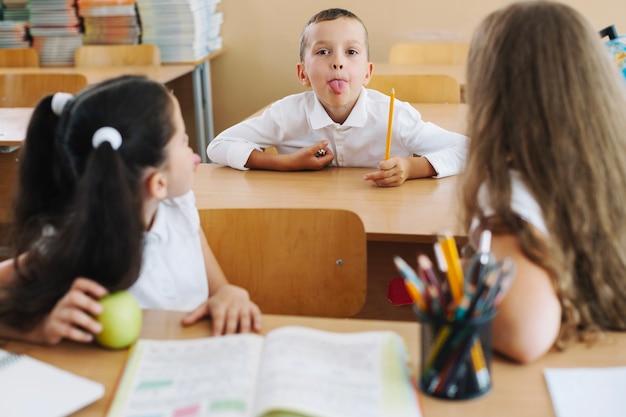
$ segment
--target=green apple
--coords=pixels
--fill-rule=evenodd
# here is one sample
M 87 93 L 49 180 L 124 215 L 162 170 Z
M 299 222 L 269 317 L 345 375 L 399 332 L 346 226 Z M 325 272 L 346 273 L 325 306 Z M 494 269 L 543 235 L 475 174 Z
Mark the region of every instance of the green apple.
M 100 345 L 108 348 L 115 349 L 125 348 L 134 342 L 138 338 L 142 325 L 142 311 L 135 297 L 129 291 L 119 291 L 102 297 L 99 301 L 103 308 L 102 313 L 94 317 L 102 326 L 102 331 L 94 336 L 96 340 Z

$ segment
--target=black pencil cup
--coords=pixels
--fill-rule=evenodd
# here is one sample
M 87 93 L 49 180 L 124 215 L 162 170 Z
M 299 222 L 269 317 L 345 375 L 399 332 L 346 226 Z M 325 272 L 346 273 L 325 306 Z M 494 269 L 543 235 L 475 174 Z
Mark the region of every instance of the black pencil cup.
M 436 319 L 421 322 L 421 360 L 418 384 L 421 390 L 428 395 L 444 399 L 463 400 L 479 397 L 490 391 L 492 385 L 491 372 L 492 346 L 491 342 L 493 313 L 488 315 L 459 321 Z

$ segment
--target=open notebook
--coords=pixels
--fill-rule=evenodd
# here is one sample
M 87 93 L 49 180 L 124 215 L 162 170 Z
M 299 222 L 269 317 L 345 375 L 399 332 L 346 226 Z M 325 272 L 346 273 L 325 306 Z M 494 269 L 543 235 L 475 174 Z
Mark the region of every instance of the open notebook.
M 66 416 L 80 409 L 102 397 L 104 393 L 103 385 L 94 381 L 84 378 L 25 355 L 19 355 L 0 349 L 0 390 L 2 396 L 0 400 L 0 416 L 23 417 L 57 417 Z

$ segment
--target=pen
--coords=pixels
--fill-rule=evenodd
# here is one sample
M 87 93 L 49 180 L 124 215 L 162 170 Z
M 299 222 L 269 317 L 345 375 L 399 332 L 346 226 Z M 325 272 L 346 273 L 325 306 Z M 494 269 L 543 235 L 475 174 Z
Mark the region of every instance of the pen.
M 388 127 L 386 141 L 386 145 L 385 160 L 389 159 L 390 155 L 391 135 L 392 131 L 392 127 L 394 108 L 395 94 L 395 90 L 393 87 L 391 91 L 389 110 Z

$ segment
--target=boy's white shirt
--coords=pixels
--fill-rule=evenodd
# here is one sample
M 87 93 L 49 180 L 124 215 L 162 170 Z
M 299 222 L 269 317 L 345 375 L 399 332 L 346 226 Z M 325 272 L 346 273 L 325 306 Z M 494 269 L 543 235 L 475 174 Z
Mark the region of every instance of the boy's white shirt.
M 207 147 L 207 154 L 212 161 L 242 170 L 247 169 L 245 165 L 252 151 L 275 146 L 279 153 L 291 153 L 322 140 L 327 140 L 335 158 L 331 165 L 345 167 L 367 167 L 377 169 L 385 154 L 387 127 L 390 97 L 377 91 L 362 87 L 360 96 L 351 113 L 343 124 L 334 123 L 312 91 L 291 95 L 275 102 L 259 117 L 248 119 L 229 128 L 218 135 Z M 401 157 L 420 155 L 427 158 L 437 173 L 439 178 L 460 173 L 463 169 L 467 150 L 467 137 L 422 120 L 420 113 L 410 104 L 396 99 L 394 106 L 394 114 L 391 144 L 391 155 Z
M 209 291 L 201 243 L 199 236 L 200 224 L 193 190 L 182 196 L 162 201 L 159 205 L 151 230 L 144 234 L 144 250 L 141 270 L 139 278 L 129 290 L 137 298 L 141 308 L 166 309 L 170 310 L 191 311 L 208 299 Z

